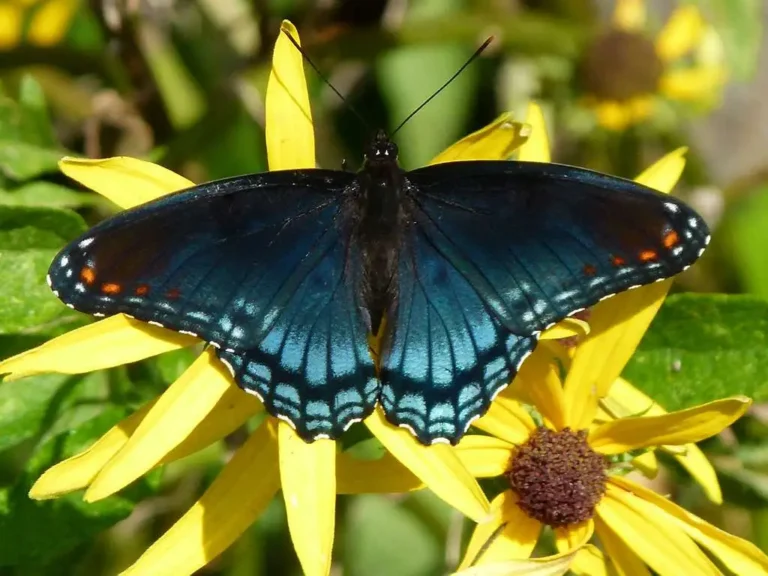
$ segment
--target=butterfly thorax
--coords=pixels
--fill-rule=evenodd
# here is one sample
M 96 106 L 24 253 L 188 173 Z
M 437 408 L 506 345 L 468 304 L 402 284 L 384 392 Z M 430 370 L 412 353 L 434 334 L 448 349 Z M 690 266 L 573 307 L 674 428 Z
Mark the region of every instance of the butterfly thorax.
M 363 167 L 358 174 L 358 218 L 356 236 L 363 257 L 364 273 L 364 297 L 371 316 L 371 328 L 375 332 L 385 311 L 395 296 L 397 262 L 403 227 L 406 220 L 403 201 L 404 185 L 404 174 L 397 162 L 397 146 L 391 142 L 383 131 L 379 131 L 366 152 Z

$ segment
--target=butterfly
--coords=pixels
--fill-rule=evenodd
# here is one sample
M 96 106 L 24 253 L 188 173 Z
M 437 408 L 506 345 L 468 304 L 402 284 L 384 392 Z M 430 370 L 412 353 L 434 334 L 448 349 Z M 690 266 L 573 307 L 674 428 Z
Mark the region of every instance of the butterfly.
M 495 395 L 513 379 L 545 328 L 614 294 L 681 273 L 701 255 L 710 238 L 705 221 L 685 203 L 633 182 L 571 166 L 510 161 L 449 162 L 405 172 L 397 164 L 397 146 L 381 131 L 365 150 L 363 167 L 358 173 L 317 169 L 267 172 L 205 183 L 125 211 L 98 224 L 63 249 L 50 266 L 48 281 L 55 294 L 70 307 L 99 317 L 121 313 L 207 341 L 241 388 L 259 397 L 269 413 L 292 424 L 303 439 L 336 438 L 380 404 L 390 422 L 409 429 L 421 443 L 457 442 L 475 420 L 486 412 Z M 367 335 L 382 334 L 378 366 L 372 360 Z

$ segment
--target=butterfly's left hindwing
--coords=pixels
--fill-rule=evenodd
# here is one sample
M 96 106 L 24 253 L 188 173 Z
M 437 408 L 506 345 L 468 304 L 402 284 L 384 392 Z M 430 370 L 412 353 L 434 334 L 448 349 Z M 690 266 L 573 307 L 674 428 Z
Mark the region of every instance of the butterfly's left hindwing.
M 267 173 L 208 183 L 125 212 L 97 226 L 64 249 L 52 263 L 49 274 L 52 289 L 67 304 L 81 311 L 98 315 L 122 313 L 184 333 L 194 334 L 217 347 L 219 357 L 230 367 L 240 386 L 261 396 L 269 412 L 293 423 L 305 439 L 339 435 L 341 428 L 371 412 L 377 395 L 377 383 L 368 351 L 365 325 L 358 300 L 361 271 L 360 257 L 343 222 L 344 190 L 353 183 L 353 176 L 339 172 L 308 170 Z

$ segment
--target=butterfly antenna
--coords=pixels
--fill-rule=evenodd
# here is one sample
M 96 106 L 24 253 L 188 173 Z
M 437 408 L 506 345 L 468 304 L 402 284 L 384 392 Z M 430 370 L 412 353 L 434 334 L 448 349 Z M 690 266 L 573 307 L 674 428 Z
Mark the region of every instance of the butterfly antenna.
M 291 33 L 283 28 L 281 28 L 281 32 L 285 34 L 290 41 L 300 53 L 304 59 L 310 66 L 318 76 L 340 99 L 344 104 L 360 121 L 370 132 L 371 128 L 364 118 L 333 85 L 324 75 L 309 57 L 308 55 Z
M 439 94 L 470 65 L 473 61 L 479 57 L 482 53 L 490 44 L 493 41 L 494 37 L 492 36 L 487 39 L 459 69 L 437 90 L 402 121 L 392 133 L 391 138 L 414 116 Z

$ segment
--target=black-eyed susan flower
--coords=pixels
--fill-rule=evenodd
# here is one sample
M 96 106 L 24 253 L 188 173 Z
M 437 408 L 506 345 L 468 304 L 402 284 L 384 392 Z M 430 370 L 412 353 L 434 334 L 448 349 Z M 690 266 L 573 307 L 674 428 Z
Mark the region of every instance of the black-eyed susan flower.
M 0 0 L 0 50 L 12 48 L 22 42 L 22 39 L 30 44 L 40 46 L 51 46 L 57 44 L 63 39 L 76 12 L 80 5 L 80 0 Z
M 378 409 L 364 423 L 389 453 L 379 460 L 356 461 L 329 439 L 306 444 L 287 423 L 267 416 L 238 450 L 200 500 L 133 564 L 125 574 L 191 573 L 208 563 L 235 541 L 260 514 L 278 490 L 282 490 L 292 540 L 305 573 L 322 575 L 330 572 L 337 493 L 402 492 L 426 486 L 465 515 L 479 522 L 488 514 L 488 502 L 476 480 L 465 467 L 453 447 L 446 445 L 422 446 L 405 430 L 391 426 Z M 95 501 L 112 495 L 154 467 L 179 459 L 221 439 L 264 410 L 262 404 L 239 389 L 209 348 L 160 396 L 111 429 L 90 448 L 46 471 L 31 488 L 30 496 L 41 500 L 84 488 L 86 501 Z M 15 378 L 42 372 L 80 373 L 126 364 L 199 343 L 197 339 L 117 314 L 61 336 L 39 347 L 0 363 L 0 372 Z M 276 45 L 266 99 L 266 135 L 270 169 L 315 167 L 313 126 L 301 55 L 282 34 Z M 61 171 L 125 209 L 193 185 L 190 181 L 157 165 L 130 158 L 82 160 L 68 158 L 61 162 Z M 521 141 L 521 127 L 504 115 L 488 127 L 465 138 L 436 159 L 506 158 Z M 550 330 L 551 337 L 585 332 L 575 320 Z M 295 28 L 286 22 L 286 30 L 298 39 Z
M 709 464 L 693 443 L 716 434 L 740 417 L 750 405 L 749 398 L 735 397 L 668 414 L 619 376 L 667 293 L 672 280 L 666 280 L 604 300 L 592 309 L 589 334 L 565 357 L 554 347 L 542 346 L 568 368 L 563 382 L 556 364 L 543 350 L 524 365 L 512 389 L 503 393 L 476 424 L 491 436 L 465 436 L 457 448 L 466 466 L 478 477 L 504 477 L 510 486 L 492 501 L 492 517 L 478 525 L 471 539 L 462 565 L 462 569 L 502 566 L 505 561 L 530 557 L 545 525 L 554 528 L 556 546 L 564 554 L 597 535 L 602 549 L 589 545 L 579 549 L 569 569 L 578 574 L 648 574 L 648 566 L 658 574 L 721 574 L 701 548 L 704 547 L 735 574 L 756 574 L 768 571 L 768 558 L 754 545 L 720 530 L 659 495 L 623 476 L 627 467 L 625 456 L 639 450 L 666 447 L 688 468 L 715 502 L 722 497 Z M 681 150 L 671 153 L 643 173 L 638 180 L 657 189 L 668 192 L 679 178 L 684 162 Z M 532 134 L 520 153 L 529 159 L 550 160 L 541 116 L 532 116 Z M 538 423 L 516 397 L 524 397 L 540 418 Z
M 719 36 L 704 20 L 699 10 L 692 4 L 682 5 L 675 9 L 664 26 L 654 38 L 648 33 L 645 0 L 617 0 L 611 26 L 597 37 L 587 50 L 582 63 L 580 76 L 585 94 L 584 103 L 594 111 L 598 123 L 607 129 L 619 131 L 649 119 L 661 98 L 688 103 L 713 105 L 725 80 L 726 72 L 722 59 L 722 50 L 718 50 Z

